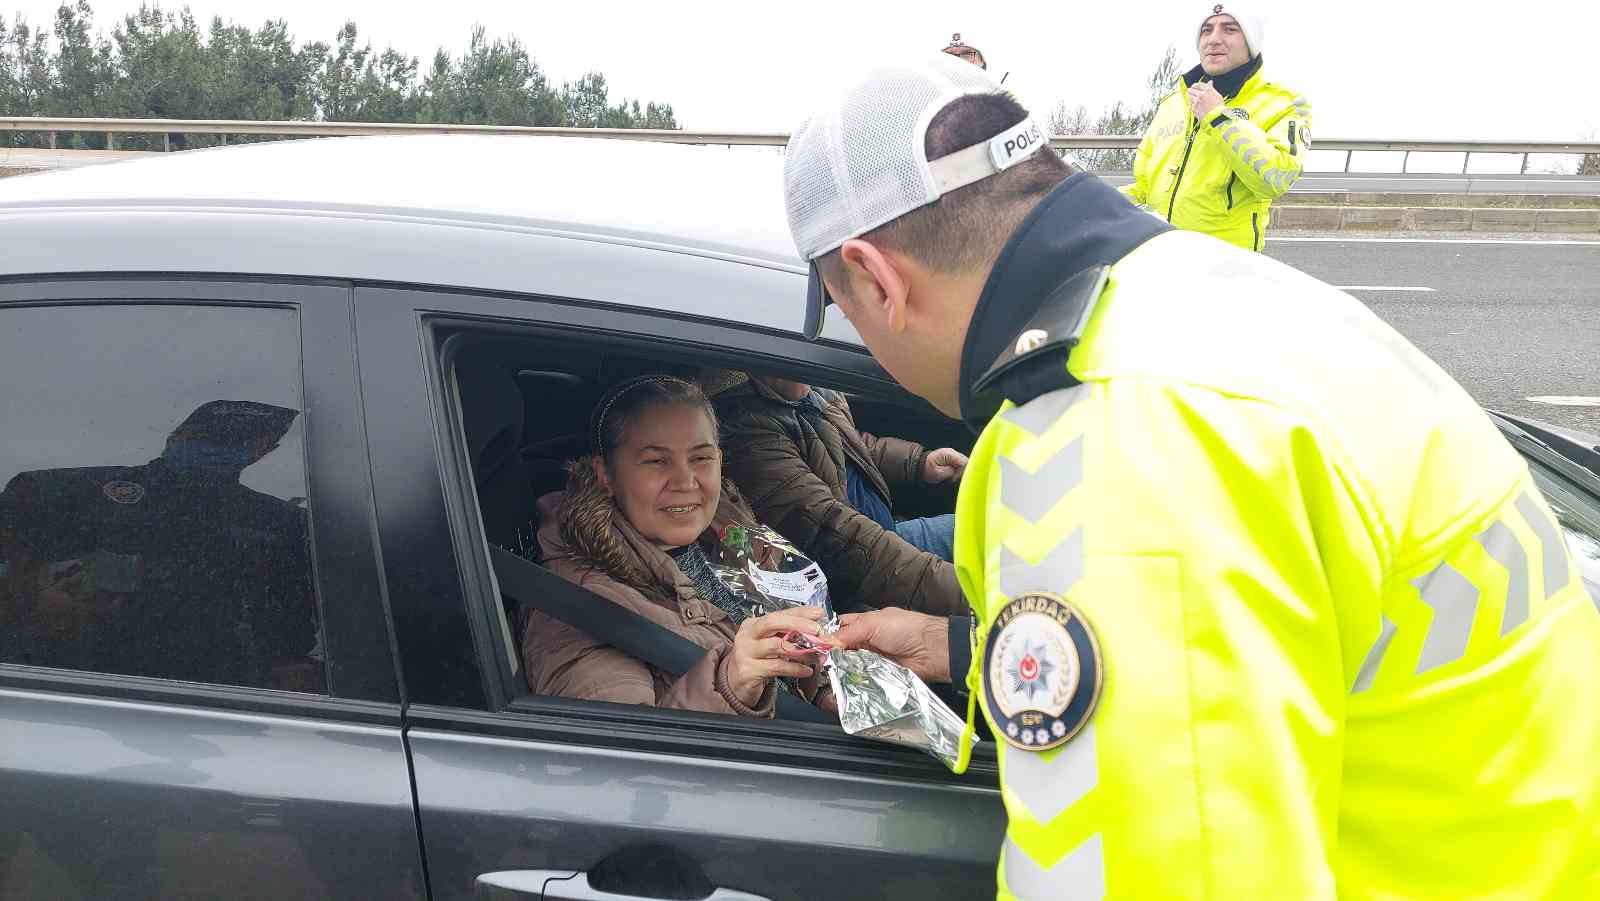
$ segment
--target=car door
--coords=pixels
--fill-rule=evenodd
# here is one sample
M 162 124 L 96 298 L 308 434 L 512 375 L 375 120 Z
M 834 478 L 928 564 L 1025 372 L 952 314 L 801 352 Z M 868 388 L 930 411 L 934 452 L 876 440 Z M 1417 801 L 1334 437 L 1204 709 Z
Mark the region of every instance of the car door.
M 883 377 L 858 353 L 772 333 L 660 315 L 531 298 L 357 287 L 359 347 L 385 569 L 409 697 L 406 733 L 414 768 L 420 822 L 434 898 L 706 897 L 807 898 L 972 898 L 992 893 L 996 855 L 1004 827 L 991 749 L 981 749 L 971 773 L 959 778 L 919 752 L 849 737 L 833 726 L 743 719 L 530 696 L 522 681 L 517 636 L 499 601 L 462 445 L 462 433 L 443 356 L 449 335 L 471 331 L 543 336 L 579 356 L 608 345 L 673 350 L 701 359 L 790 359 L 855 375 L 864 384 Z M 596 292 L 615 279 L 632 286 L 652 284 L 648 271 L 594 269 Z M 679 270 L 704 264 L 711 290 L 725 263 L 676 259 Z M 732 297 L 770 295 L 772 283 L 728 286 Z M 737 278 L 763 279 L 740 266 Z
M 426 890 L 400 722 L 400 698 L 371 535 L 372 513 L 354 370 L 351 295 L 348 285 L 96 278 L 8 282 L 0 293 L 0 659 L 0 898 L 425 898 Z

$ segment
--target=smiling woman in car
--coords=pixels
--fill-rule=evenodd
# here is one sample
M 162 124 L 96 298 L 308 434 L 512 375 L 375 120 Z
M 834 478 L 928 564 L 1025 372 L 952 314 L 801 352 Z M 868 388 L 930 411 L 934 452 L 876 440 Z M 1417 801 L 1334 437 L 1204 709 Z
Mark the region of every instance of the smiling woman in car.
M 706 648 L 708 653 L 682 677 L 675 677 L 540 612 L 529 614 L 522 650 L 530 687 L 537 694 L 762 717 L 773 716 L 777 691 L 789 691 L 831 710 L 832 704 L 806 654 L 785 639 L 792 632 L 816 636 L 822 611 L 806 609 L 749 617 L 713 573 L 705 550 L 727 524 L 753 525 L 755 520 L 731 485 L 724 485 L 715 411 L 697 386 L 668 376 L 646 376 L 617 385 L 598 403 L 589 427 L 592 455 L 573 464 L 566 491 L 540 499 L 540 542 L 548 567 L 563 577 Z

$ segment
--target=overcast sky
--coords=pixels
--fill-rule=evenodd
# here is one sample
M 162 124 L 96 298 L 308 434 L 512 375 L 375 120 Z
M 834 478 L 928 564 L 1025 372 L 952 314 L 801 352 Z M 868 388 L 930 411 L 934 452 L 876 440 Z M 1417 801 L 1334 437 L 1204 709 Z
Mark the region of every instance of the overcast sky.
M 1048 112 L 1059 100 L 1096 110 L 1116 100 L 1141 101 L 1146 77 L 1169 43 L 1177 46 L 1185 68 L 1195 63 L 1193 34 L 1212 3 L 1177 0 L 1107 0 L 1097 3 L 864 2 L 860 0 L 805 0 L 801 3 L 473 0 L 411 5 L 385 0 L 194 0 L 189 5 L 204 23 L 214 14 L 255 26 L 269 17 L 286 18 L 297 41 L 330 40 L 344 19 L 353 19 L 376 48 L 390 45 L 426 60 L 439 45 L 459 53 L 474 23 L 521 38 L 556 83 L 600 69 L 618 96 L 669 101 L 687 129 L 788 131 L 803 117 L 818 89 L 880 57 L 942 47 L 955 31 L 984 52 L 994 73 L 1011 73 L 1007 83 L 1035 111 Z M 1265 51 L 1269 76 L 1307 95 L 1315 106 L 1316 134 L 1324 138 L 1577 139 L 1600 130 L 1600 105 L 1590 84 L 1600 12 L 1595 0 L 1526 0 L 1516 3 L 1351 0 L 1334 3 L 1297 1 L 1257 4 L 1269 15 Z M 0 0 L 0 9 L 44 25 L 57 4 L 51 0 Z M 138 0 L 91 0 L 102 30 L 139 5 Z

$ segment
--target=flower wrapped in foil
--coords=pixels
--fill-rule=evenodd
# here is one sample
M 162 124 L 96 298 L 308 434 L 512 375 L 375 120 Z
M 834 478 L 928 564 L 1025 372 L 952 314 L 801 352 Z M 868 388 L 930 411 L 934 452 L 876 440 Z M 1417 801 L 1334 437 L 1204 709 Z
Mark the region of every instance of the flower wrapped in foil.
M 826 665 L 838 705 L 841 726 L 848 733 L 924 750 L 953 770 L 959 757 L 965 724 L 913 671 L 874 652 L 865 650 L 834 650 L 828 654 Z
M 863 650 L 831 650 L 795 632 L 788 639 L 802 649 L 813 648 L 827 672 L 837 701 L 841 725 L 847 733 L 921 749 L 953 768 L 958 760 L 965 723 L 910 670 L 874 652 Z M 723 531 L 712 570 L 753 617 L 804 606 L 822 607 L 829 617 L 822 630 L 825 636 L 838 628 L 829 600 L 826 580 L 819 566 L 776 532 L 764 526 L 745 527 L 732 524 Z
M 805 606 L 821 607 L 832 617 L 826 578 L 818 565 L 777 532 L 765 526 L 728 525 L 723 531 L 713 569 L 728 588 L 747 605 L 752 616 Z

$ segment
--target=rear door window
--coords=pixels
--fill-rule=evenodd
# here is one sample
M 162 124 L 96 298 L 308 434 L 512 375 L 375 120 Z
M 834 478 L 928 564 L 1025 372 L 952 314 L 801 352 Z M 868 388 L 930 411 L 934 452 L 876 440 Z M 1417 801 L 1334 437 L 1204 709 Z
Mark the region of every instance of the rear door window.
M 320 622 L 312 572 L 303 417 L 299 313 L 290 308 L 133 304 L 73 305 L 0 309 L 0 356 L 10 377 L 0 388 L 0 487 L 0 662 L 211 683 L 315 692 L 326 690 Z

